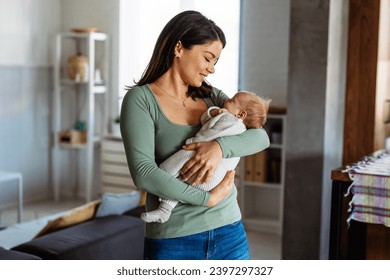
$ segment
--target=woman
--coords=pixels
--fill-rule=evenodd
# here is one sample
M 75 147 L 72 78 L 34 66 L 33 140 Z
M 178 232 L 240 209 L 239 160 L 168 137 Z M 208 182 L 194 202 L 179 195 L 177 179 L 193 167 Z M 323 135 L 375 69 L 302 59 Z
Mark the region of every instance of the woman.
M 222 30 L 212 21 L 195 11 L 185 11 L 172 18 L 163 29 L 158 39 L 149 64 L 140 80 L 126 94 L 122 104 L 120 125 L 128 163 L 132 177 L 137 187 L 148 192 L 146 205 L 147 211 L 156 209 L 159 204 L 158 196 L 181 201 L 175 208 L 169 220 L 165 223 L 151 223 L 146 225 L 146 233 L 144 254 L 146 259 L 250 259 L 249 250 L 237 200 L 237 191 L 234 185 L 234 171 L 229 171 L 222 182 L 210 192 L 201 191 L 184 182 L 196 174 L 194 184 L 208 181 L 223 157 L 240 157 L 255 153 L 268 147 L 269 138 L 263 129 L 250 129 L 238 136 L 223 137 L 214 141 L 186 145 L 185 149 L 194 150 L 196 155 L 186 163 L 181 171 L 182 180 L 175 178 L 158 167 L 158 165 L 181 148 L 187 138 L 194 136 L 201 126 L 200 119 L 203 112 L 211 105 L 222 106 L 227 97 L 224 93 L 208 84 L 205 80 L 208 75 L 214 73 L 216 64 L 226 41 Z

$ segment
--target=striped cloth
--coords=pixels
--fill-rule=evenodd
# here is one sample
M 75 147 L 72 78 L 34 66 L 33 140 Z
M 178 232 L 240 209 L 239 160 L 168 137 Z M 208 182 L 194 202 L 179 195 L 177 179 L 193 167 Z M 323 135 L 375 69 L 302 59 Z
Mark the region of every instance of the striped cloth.
M 380 224 L 390 227 L 390 155 L 388 152 L 384 152 L 376 156 L 367 158 L 351 167 L 346 170 L 353 181 L 346 195 L 350 193 L 353 195 L 350 204 L 350 214 L 348 220 L 348 224 L 352 219 L 354 220 L 367 223 Z

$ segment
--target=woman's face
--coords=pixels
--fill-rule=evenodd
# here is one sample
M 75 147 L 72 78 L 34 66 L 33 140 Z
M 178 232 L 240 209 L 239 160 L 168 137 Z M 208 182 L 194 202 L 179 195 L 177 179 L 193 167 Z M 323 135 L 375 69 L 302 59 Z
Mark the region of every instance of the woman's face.
M 219 40 L 200 45 L 195 45 L 190 49 L 186 49 L 182 47 L 177 48 L 178 58 L 175 58 L 177 62 L 177 69 L 181 79 L 186 84 L 190 85 L 194 87 L 200 87 L 205 78 L 210 74 L 215 73 L 215 66 L 220 56 L 222 49 L 222 44 Z

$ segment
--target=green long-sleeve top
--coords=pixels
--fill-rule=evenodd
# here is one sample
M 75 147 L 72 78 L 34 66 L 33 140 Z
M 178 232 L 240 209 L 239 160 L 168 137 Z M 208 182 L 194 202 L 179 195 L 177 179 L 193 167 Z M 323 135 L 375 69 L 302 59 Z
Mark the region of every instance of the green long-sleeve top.
M 144 190 L 148 193 L 146 201 L 146 209 L 150 211 L 156 209 L 159 204 L 158 196 L 180 201 L 174 209 L 168 221 L 164 223 L 146 223 L 146 238 L 165 238 L 180 237 L 205 231 L 229 224 L 241 219 L 241 214 L 237 201 L 237 189 L 233 185 L 233 190 L 227 197 L 214 207 L 206 207 L 210 194 L 195 188 L 174 177 L 158 167 L 158 165 L 182 147 L 187 139 L 195 135 L 202 125 L 181 125 L 171 122 L 165 115 L 156 99 L 154 94 L 149 85 L 137 86 L 128 91 L 125 96 L 122 104 L 120 122 L 121 130 L 129 168 L 133 180 L 138 188 Z M 269 139 L 264 129 L 249 129 L 245 132 L 236 136 L 222 137 L 217 140 L 221 147 L 223 158 L 236 157 L 241 157 L 261 151 L 269 146 Z M 228 97 L 221 91 L 214 88 L 211 99 L 216 106 L 222 107 L 224 102 Z

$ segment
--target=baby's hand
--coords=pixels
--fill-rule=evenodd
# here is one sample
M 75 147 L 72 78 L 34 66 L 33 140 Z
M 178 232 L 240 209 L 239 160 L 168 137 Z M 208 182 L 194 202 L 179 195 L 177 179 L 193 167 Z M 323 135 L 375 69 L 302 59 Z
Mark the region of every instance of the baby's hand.
M 210 115 L 213 117 L 214 117 L 222 113 L 227 112 L 228 112 L 226 109 L 222 108 L 220 109 L 215 109 L 210 111 Z

